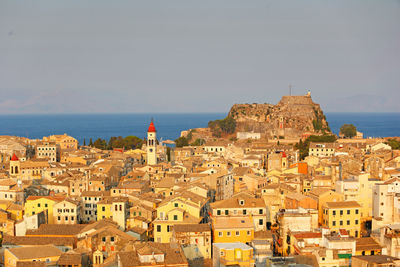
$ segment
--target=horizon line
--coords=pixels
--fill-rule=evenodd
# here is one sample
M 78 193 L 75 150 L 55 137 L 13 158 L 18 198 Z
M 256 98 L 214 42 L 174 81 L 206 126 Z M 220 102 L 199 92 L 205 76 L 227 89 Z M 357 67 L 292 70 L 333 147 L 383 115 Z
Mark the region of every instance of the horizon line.
M 107 112 L 82 112 L 50 113 L 4 113 L 0 114 L 0 116 L 11 116 L 42 115 L 47 116 L 68 115 L 127 115 L 134 114 L 147 115 L 151 114 L 160 115 L 177 114 L 181 115 L 188 114 L 227 114 L 230 112 L 219 112 L 214 112 Z M 350 113 L 355 114 L 393 114 L 400 113 L 400 111 L 344 111 L 324 111 L 324 114 L 330 113 L 341 114 L 346 114 Z

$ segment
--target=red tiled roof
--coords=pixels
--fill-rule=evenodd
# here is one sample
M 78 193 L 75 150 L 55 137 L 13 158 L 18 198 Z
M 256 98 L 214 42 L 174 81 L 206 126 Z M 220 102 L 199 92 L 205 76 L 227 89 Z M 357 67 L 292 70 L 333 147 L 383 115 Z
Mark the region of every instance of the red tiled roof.
M 294 234 L 294 236 L 296 239 L 313 238 L 320 238 L 322 237 L 322 233 L 318 232 L 301 232 L 303 233 Z

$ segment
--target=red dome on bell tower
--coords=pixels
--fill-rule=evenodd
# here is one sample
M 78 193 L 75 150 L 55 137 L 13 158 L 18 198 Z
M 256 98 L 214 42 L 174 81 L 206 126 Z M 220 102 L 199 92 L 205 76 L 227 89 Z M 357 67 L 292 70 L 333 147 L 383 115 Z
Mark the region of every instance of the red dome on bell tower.
M 11 159 L 11 161 L 18 161 L 19 160 L 15 153 L 14 153 Z
M 149 126 L 148 131 L 149 132 L 156 132 L 156 129 L 152 120 Z

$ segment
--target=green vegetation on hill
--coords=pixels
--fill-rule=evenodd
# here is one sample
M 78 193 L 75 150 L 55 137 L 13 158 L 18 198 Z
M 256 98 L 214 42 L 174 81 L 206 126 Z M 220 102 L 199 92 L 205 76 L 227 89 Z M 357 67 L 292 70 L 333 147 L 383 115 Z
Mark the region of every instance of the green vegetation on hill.
M 227 117 L 221 120 L 217 120 L 211 121 L 208 123 L 208 127 L 211 129 L 213 136 L 217 137 L 221 137 L 223 133 L 224 134 L 231 134 L 235 132 L 236 126 L 236 121 L 233 117 L 229 116 L 227 116 Z
M 309 136 L 304 142 L 300 139 L 300 140 L 297 144 L 296 142 L 295 148 L 299 150 L 299 155 L 301 160 L 308 156 L 309 148 L 311 142 L 330 143 L 332 143 L 336 141 L 337 139 L 335 135 L 325 135 L 327 134 L 319 136 L 315 135 L 313 135 Z
M 96 147 L 96 148 L 106 150 L 106 149 L 111 150 L 115 148 L 133 149 L 140 148 L 142 147 L 143 141 L 143 140 L 135 136 L 128 136 L 124 138 L 121 136 L 117 136 L 119 137 L 111 137 L 109 141 L 107 142 L 106 140 L 99 138 L 93 142 L 91 138 L 90 141 L 89 146 Z
M 190 146 L 199 146 L 204 144 L 206 140 L 198 138 L 192 142 L 191 142 L 193 138 L 193 133 L 197 132 L 196 131 L 195 129 L 191 129 L 187 135 L 186 136 L 182 136 L 176 139 L 175 142 L 175 146 L 177 147 Z
M 312 121 L 314 130 L 316 132 L 329 133 L 331 132 L 331 130 L 328 124 L 328 122 L 326 122 L 326 126 L 324 126 L 323 122 L 327 120 L 326 119 L 325 115 L 323 115 L 323 113 L 319 111 L 315 108 L 313 108 L 315 116 L 316 119 L 315 119 Z
M 400 141 L 399 141 L 395 139 L 388 139 L 387 143 L 386 141 L 385 143 L 389 145 L 390 147 L 391 145 L 391 148 L 395 150 L 399 150 L 400 148 Z

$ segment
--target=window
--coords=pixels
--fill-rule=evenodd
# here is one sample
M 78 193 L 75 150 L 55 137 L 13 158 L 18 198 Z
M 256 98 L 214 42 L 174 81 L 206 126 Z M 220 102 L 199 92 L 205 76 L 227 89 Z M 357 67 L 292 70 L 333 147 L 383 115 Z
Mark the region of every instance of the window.
M 105 207 L 103 205 L 102 210 L 103 211 L 105 211 Z
M 247 235 L 250 236 L 251 235 L 251 231 L 247 231 Z
M 263 225 L 263 219 L 259 219 L 259 225 Z
M 358 225 L 358 220 L 355 220 L 355 224 Z
M 58 221 L 62 220 L 61 219 L 61 216 L 58 216 Z
M 342 217 L 343 213 L 343 210 L 340 210 L 340 214 Z
M 174 207 L 178 207 L 178 203 L 174 203 Z
M 340 223 L 341 227 L 343 225 L 343 221 L 341 219 Z
M 240 231 L 236 231 L 236 236 L 240 236 Z
M 347 210 L 347 215 L 350 215 L 350 210 Z
M 222 232 L 218 232 L 218 236 L 221 237 L 223 236 L 223 233 Z
M 347 220 L 347 225 L 350 225 L 350 220 Z
M 221 215 L 221 210 L 217 210 L 217 215 Z
M 39 202 L 37 206 L 40 207 L 41 207 L 41 204 Z
M 173 217 L 176 222 L 178 219 L 178 215 L 174 215 Z
M 229 211 L 227 210 L 225 210 L 225 215 L 229 215 Z
M 161 225 L 157 225 L 157 232 L 161 232 Z
M 332 221 L 332 226 L 336 226 L 336 221 Z
M 68 221 L 68 216 L 65 216 L 65 221 Z
M 331 213 L 335 216 L 336 215 L 336 211 L 335 210 Z
M 110 241 L 113 242 L 114 242 L 114 237 L 112 237 L 114 236 L 110 237 Z
M 263 214 L 263 209 L 259 209 L 259 214 Z
M 357 208 L 355 211 L 355 214 L 359 214 L 359 210 Z
M 227 233 L 227 236 L 231 236 L 231 232 L 229 230 Z
M 247 210 L 245 209 L 243 209 L 243 215 L 246 215 L 247 214 Z
M 102 242 L 106 242 L 106 237 L 102 237 Z
M 74 221 L 74 217 L 72 215 L 71 217 L 71 221 Z

